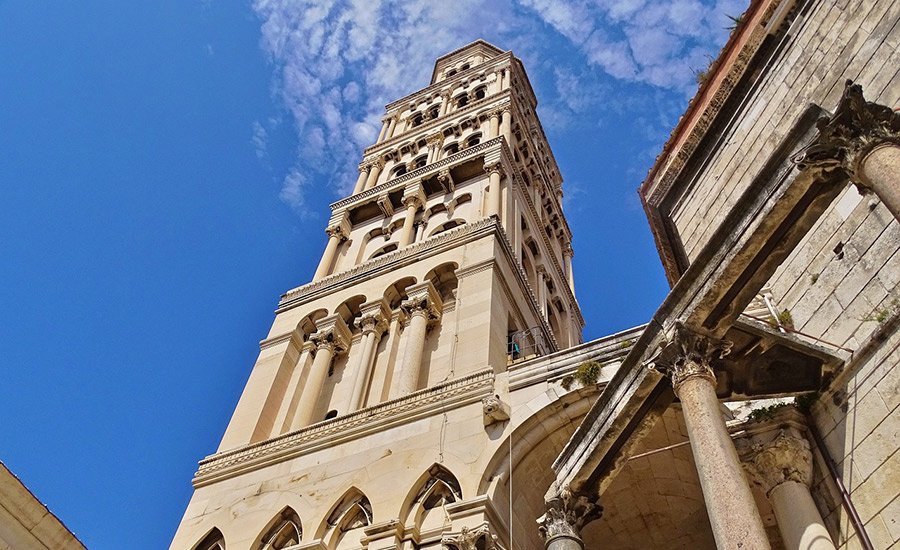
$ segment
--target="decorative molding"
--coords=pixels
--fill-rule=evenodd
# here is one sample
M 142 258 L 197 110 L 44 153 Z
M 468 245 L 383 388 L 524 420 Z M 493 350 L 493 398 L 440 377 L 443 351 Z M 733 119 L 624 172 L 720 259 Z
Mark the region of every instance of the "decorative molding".
M 240 448 L 215 454 L 201 460 L 193 481 L 194 488 L 211 484 L 258 468 L 277 463 L 362 437 L 433 414 L 440 410 L 447 410 L 480 401 L 483 397 L 492 394 L 494 373 L 491 368 L 485 368 L 472 374 L 415 392 L 406 396 L 331 419 L 261 442 L 247 445 Z
M 574 494 L 565 487 L 546 502 L 546 512 L 537 521 L 540 533 L 548 546 L 553 539 L 560 538 L 576 539 L 581 544 L 581 531 L 584 526 L 601 517 L 603 509 L 599 501 L 599 495 L 589 495 L 585 493 Z
M 791 158 L 801 170 L 816 169 L 824 171 L 843 170 L 861 192 L 867 193 L 873 191 L 865 180 L 862 164 L 866 156 L 877 147 L 884 144 L 892 144 L 900 146 L 900 114 L 889 107 L 865 100 L 861 86 L 848 79 L 841 97 L 833 116 L 820 118 L 816 124 L 818 132 L 813 141 Z

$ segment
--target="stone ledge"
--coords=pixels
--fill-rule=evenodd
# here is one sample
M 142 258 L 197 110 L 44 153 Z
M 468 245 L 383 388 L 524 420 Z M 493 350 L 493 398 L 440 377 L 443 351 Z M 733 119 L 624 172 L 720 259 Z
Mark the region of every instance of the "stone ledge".
M 328 420 L 264 441 L 209 456 L 202 460 L 192 482 L 194 487 L 198 488 L 254 470 L 375 433 L 431 415 L 435 412 L 478 402 L 483 398 L 493 393 L 494 376 L 492 369 L 486 368 L 469 375 L 418 391 L 412 394 Z

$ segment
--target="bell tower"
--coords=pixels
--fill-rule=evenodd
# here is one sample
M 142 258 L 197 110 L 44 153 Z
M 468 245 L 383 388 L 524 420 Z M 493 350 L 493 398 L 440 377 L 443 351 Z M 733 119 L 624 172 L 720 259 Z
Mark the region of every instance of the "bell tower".
M 352 194 L 332 204 L 324 252 L 311 281 L 286 292 L 277 303 L 276 316 L 217 452 L 203 460 L 194 479 L 195 492 L 171 548 L 330 548 L 439 548 L 442 537 L 463 525 L 489 539 L 503 530 L 488 519 L 490 506 L 470 502 L 459 524 L 447 507 L 475 497 L 478 474 L 450 458 L 453 441 L 469 438 L 467 445 L 492 445 L 486 426 L 509 419 L 509 369 L 514 363 L 580 344 L 583 321 L 573 292 L 571 235 L 561 207 L 561 176 L 536 114 L 536 99 L 519 59 L 481 40 L 438 58 L 428 86 L 387 105 L 377 141 L 364 150 Z

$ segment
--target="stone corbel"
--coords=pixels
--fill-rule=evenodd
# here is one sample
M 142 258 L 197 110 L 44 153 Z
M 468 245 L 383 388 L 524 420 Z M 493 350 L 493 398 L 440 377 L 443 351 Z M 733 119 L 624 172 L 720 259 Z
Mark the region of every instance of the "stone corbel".
M 403 206 L 408 206 L 408 202 L 413 200 L 418 201 L 419 206 L 424 205 L 426 201 L 426 197 L 423 184 L 420 180 L 409 183 L 406 185 L 402 199 Z
M 384 214 L 386 218 L 390 218 L 394 213 L 394 208 L 387 194 L 385 194 L 380 196 L 376 199 L 376 203 L 383 214 Z
M 334 214 L 330 219 L 326 228 L 326 233 L 330 236 L 338 236 L 342 241 L 350 235 L 351 225 L 347 211 L 342 211 Z
M 318 348 L 330 345 L 336 354 L 347 350 L 352 337 L 349 329 L 341 316 L 337 314 L 333 314 L 322 319 L 316 322 L 317 332 L 312 334 L 309 339 Z
M 453 179 L 452 175 L 449 169 L 443 169 L 439 171 L 437 177 L 437 181 L 446 192 L 452 192 L 455 187 L 455 183 Z
M 495 395 L 482 398 L 483 410 L 483 420 L 485 427 L 496 423 L 506 421 L 510 419 L 510 406 L 502 401 L 499 395 Z
M 442 314 L 443 304 L 440 295 L 435 288 L 431 281 L 426 281 L 413 285 L 407 288 L 407 299 L 403 301 L 401 306 L 404 312 L 410 317 L 416 312 L 420 311 L 424 312 L 428 320 L 433 322 L 439 320 Z
M 599 495 L 584 493 L 585 492 L 573 493 L 566 488 L 561 490 L 552 497 L 545 501 L 546 513 L 537 520 L 540 533 L 548 548 L 556 539 L 568 539 L 584 547 L 581 537 L 581 531 L 585 525 L 601 517 L 603 509 L 599 501 Z
M 862 165 L 867 155 L 880 146 L 886 144 L 900 145 L 900 114 L 889 107 L 865 100 L 860 86 L 847 79 L 844 91 L 835 111 L 831 117 L 820 118 L 817 123 L 818 134 L 814 140 L 791 159 L 802 170 L 813 168 L 828 172 L 841 169 L 862 193 L 872 192 L 872 188 L 865 175 Z

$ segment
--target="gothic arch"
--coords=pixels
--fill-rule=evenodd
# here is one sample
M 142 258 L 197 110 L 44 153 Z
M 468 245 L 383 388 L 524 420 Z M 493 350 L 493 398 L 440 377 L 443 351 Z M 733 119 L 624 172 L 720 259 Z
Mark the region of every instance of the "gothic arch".
M 267 524 L 255 542 L 252 548 L 259 550 L 280 550 L 292 547 L 300 543 L 302 536 L 302 525 L 299 515 L 289 506 L 287 506 Z
M 331 509 L 317 529 L 315 538 L 322 541 L 329 550 L 341 550 L 345 548 L 358 548 L 363 528 L 371 524 L 373 520 L 372 508 L 368 498 L 357 487 L 350 487 Z M 358 535 L 355 541 L 353 535 Z
M 220 530 L 214 527 L 202 538 L 200 542 L 193 546 L 191 550 L 226 550 L 224 538 Z
M 412 524 L 420 531 L 443 525 L 443 508 L 445 504 L 462 500 L 462 491 L 458 480 L 452 472 L 441 464 L 435 463 L 425 472 L 418 479 L 413 485 L 402 506 L 399 517 L 405 526 Z

